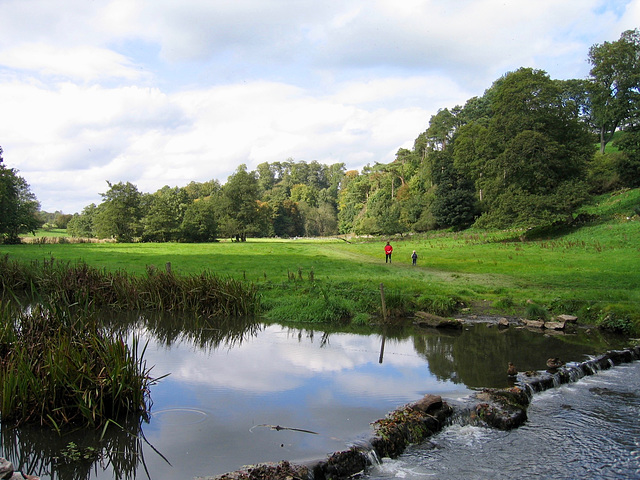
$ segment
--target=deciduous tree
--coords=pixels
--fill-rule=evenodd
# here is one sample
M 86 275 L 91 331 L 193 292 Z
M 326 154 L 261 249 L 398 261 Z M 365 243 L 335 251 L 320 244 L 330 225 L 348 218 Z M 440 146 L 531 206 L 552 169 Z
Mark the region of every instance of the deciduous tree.
M 0 146 L 0 237 L 4 243 L 19 243 L 19 233 L 34 233 L 40 224 L 38 217 L 39 203 L 24 178 L 18 175 L 16 169 L 8 168 L 4 165 L 2 155 L 3 150 Z
M 612 139 L 615 132 L 618 128 L 624 125 L 625 121 L 637 115 L 640 105 L 640 31 L 636 29 L 623 32 L 619 40 L 593 45 L 589 52 L 589 61 L 592 65 L 591 72 L 590 106 L 591 122 L 598 132 L 600 139 L 600 152 L 604 153 L 606 145 Z
M 222 187 L 220 199 L 221 218 L 221 231 L 229 237 L 234 237 L 238 240 L 245 241 L 248 235 L 258 231 L 258 214 L 259 186 L 256 173 L 247 171 L 247 166 L 242 163 L 228 179 L 226 184 Z
M 98 207 L 93 220 L 94 232 L 98 238 L 114 238 L 119 242 L 129 242 L 142 233 L 142 227 L 140 221 L 142 216 L 141 207 L 141 200 L 142 196 L 137 187 L 129 182 L 113 184 L 107 180 L 109 190 L 105 193 L 100 193 L 104 200 Z

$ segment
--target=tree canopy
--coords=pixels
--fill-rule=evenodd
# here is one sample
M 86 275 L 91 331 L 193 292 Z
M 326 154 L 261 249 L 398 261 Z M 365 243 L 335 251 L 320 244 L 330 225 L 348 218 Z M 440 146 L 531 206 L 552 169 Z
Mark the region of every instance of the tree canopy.
M 589 104 L 592 123 L 599 133 L 601 153 L 605 153 L 605 147 L 619 127 L 623 127 L 629 120 L 638 118 L 640 93 L 640 31 L 636 29 L 623 32 L 619 40 L 593 45 L 589 51 L 589 61 L 592 66 L 590 73 L 591 77 Z
M 35 196 L 30 190 L 29 186 L 23 177 L 19 176 L 17 170 L 5 166 L 2 156 L 3 150 L 0 146 L 0 233 L 3 243 L 19 243 L 19 234 L 26 233 L 34 233 L 41 223 L 38 216 L 39 204 Z

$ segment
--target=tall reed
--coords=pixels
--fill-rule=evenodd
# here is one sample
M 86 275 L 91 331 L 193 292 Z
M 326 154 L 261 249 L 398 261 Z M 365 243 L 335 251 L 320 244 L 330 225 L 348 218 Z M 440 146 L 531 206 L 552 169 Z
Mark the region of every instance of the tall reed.
M 6 304 L 0 304 L 0 412 L 3 424 L 26 424 L 37 423 L 59 429 L 64 425 L 88 426 L 98 428 L 132 414 L 146 419 L 150 406 L 149 387 L 154 382 L 144 360 L 144 351 L 136 339 L 130 347 L 119 336 L 112 337 L 84 312 L 72 312 L 68 309 L 38 306 L 28 311 L 18 311 Z
M 256 285 L 231 278 L 221 278 L 209 272 L 205 272 L 195 275 L 182 276 L 149 267 L 145 275 L 135 275 L 122 271 L 112 272 L 87 265 L 82 262 L 73 264 L 60 262 L 55 260 L 35 261 L 25 265 L 11 260 L 6 255 L 0 258 L 0 294 L 24 295 L 33 300 L 43 301 L 49 304 L 79 305 L 85 308 L 100 308 L 107 307 L 122 310 L 163 310 L 192 312 L 207 316 L 243 316 L 257 314 L 260 302 Z

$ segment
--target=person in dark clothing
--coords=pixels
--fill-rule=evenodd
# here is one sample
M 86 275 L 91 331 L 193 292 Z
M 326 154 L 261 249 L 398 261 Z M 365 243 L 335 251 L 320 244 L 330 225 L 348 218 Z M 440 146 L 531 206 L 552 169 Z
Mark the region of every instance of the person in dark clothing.
M 385 248 L 384 246 L 385 256 L 385 263 L 391 263 L 391 256 L 393 251 L 393 247 L 391 246 L 389 242 L 387 242 Z
M 417 264 L 417 260 L 418 256 L 415 250 L 414 250 L 411 256 L 412 260 L 412 265 L 416 266 L 415 265 Z

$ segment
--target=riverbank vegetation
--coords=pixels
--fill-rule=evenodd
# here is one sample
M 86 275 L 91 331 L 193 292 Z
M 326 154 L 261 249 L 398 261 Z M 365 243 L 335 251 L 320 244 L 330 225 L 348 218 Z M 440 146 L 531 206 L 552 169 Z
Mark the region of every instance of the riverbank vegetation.
M 131 311 L 156 310 L 186 312 L 206 316 L 229 316 L 234 317 L 257 314 L 258 308 L 257 290 L 253 284 L 229 278 L 222 278 L 205 271 L 188 275 L 176 275 L 165 266 L 165 271 L 148 264 L 144 267 L 146 271 L 144 275 L 135 275 L 122 270 L 109 270 L 80 261 L 62 262 L 53 258 L 35 259 L 28 265 L 13 261 L 6 255 L 0 258 L 0 291 L 11 298 L 26 297 L 29 302 L 43 302 L 54 305 L 79 306 L 90 311 L 106 308 L 118 311 Z
M 223 313 L 198 306 L 204 292 L 221 292 L 222 298 L 250 296 L 246 309 L 226 310 L 227 314 L 260 313 L 264 318 L 283 321 L 377 323 L 382 319 L 380 283 L 383 287 L 389 316 L 401 317 L 420 310 L 446 316 L 463 314 L 525 316 L 528 311 L 578 315 L 580 321 L 627 333 L 637 331 L 640 324 L 640 254 L 636 239 L 640 237 L 640 217 L 634 212 L 640 202 L 640 188 L 598 196 L 576 214 L 581 221 L 544 229 L 527 229 L 444 231 L 392 237 L 358 237 L 290 240 L 249 238 L 246 242 L 221 242 L 202 244 L 171 243 L 4 245 L 0 249 L 6 255 L 0 263 L 5 290 L 51 289 L 60 301 L 100 306 L 195 311 L 208 316 Z M 394 246 L 393 264 L 385 264 L 382 246 L 389 238 Z M 418 266 L 411 266 L 411 251 L 418 251 Z M 211 282 L 215 280 L 229 286 L 229 291 Z M 171 262 L 172 273 L 165 272 L 165 265 Z M 6 286 L 12 278 L 15 285 Z
M 107 332 L 85 312 L 77 312 L 61 307 L 38 306 L 31 309 L 15 309 L 8 303 L 0 303 L 0 410 L 3 425 L 40 424 L 59 430 L 65 426 L 105 428 L 111 423 L 138 416 L 138 423 L 148 415 L 150 407 L 149 386 L 154 383 L 143 359 L 143 350 L 136 339 L 129 345 L 122 339 Z

